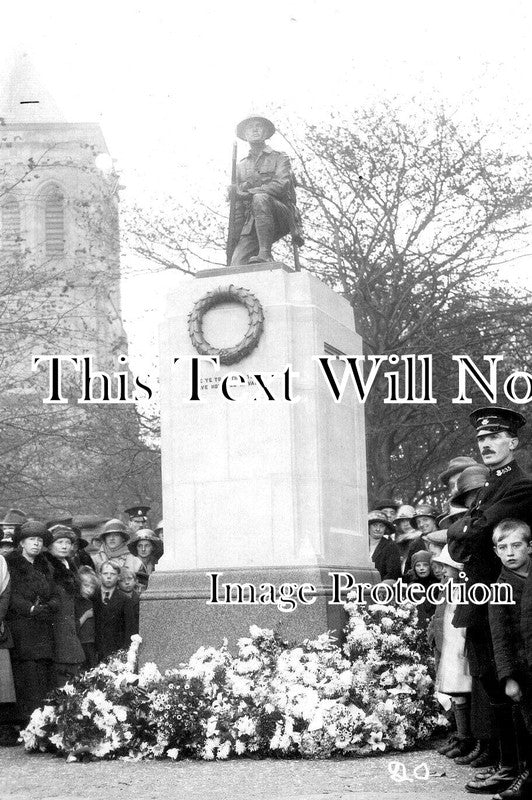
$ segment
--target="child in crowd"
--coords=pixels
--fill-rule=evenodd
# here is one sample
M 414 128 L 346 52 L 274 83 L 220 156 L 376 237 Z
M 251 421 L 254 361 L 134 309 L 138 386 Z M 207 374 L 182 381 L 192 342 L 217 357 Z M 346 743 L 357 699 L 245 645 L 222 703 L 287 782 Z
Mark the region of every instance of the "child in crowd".
M 510 604 L 491 603 L 489 607 L 489 620 L 498 679 L 503 683 L 506 695 L 515 702 L 514 713 L 516 740 L 516 758 L 520 766 L 518 778 L 501 795 L 505 798 L 519 798 L 532 797 L 532 779 L 529 774 L 530 758 L 532 751 L 532 685 L 521 628 L 523 613 L 521 602 L 531 563 L 531 529 L 525 522 L 514 519 L 505 519 L 496 525 L 492 536 L 495 552 L 503 564 L 497 583 L 509 584 L 512 588 L 514 602 Z
M 470 720 L 470 707 L 471 677 L 465 651 L 465 628 L 455 628 L 452 623 L 456 605 L 451 598 L 450 602 L 445 601 L 440 607 L 443 618 L 439 620 L 442 624 L 441 654 L 438 663 L 436 679 L 436 692 L 450 696 L 456 725 L 456 734 L 438 751 L 450 758 L 465 755 L 471 751 L 475 743 L 471 735 Z M 442 582 L 459 582 L 463 564 L 452 560 L 446 545 L 440 555 L 434 558 L 442 565 Z
M 88 566 L 81 566 L 79 569 L 80 587 L 80 595 L 76 600 L 76 613 L 78 624 L 78 635 L 85 654 L 85 661 L 83 667 L 86 669 L 92 669 L 97 663 L 95 639 L 95 623 L 94 616 L 93 599 L 100 587 L 100 582 L 94 570 Z
M 126 567 L 122 567 L 120 573 L 118 585 L 122 592 L 128 597 L 129 597 L 133 605 L 135 614 L 137 629 L 138 631 L 139 623 L 140 593 L 140 585 L 136 575 L 132 570 Z
M 131 636 L 139 632 L 133 603 L 122 591 L 118 586 L 122 565 L 116 561 L 110 560 L 102 563 L 98 570 L 101 583 L 101 587 L 94 597 L 94 611 L 96 634 L 96 648 L 98 660 L 103 660 L 107 658 L 118 650 L 128 648 L 131 643 Z
M 434 583 L 440 582 L 431 574 L 431 555 L 427 550 L 422 550 L 414 553 L 411 557 L 412 569 L 405 575 L 404 580 L 409 584 L 414 583 L 419 584 L 426 590 Z M 424 602 L 417 606 L 417 613 L 418 625 L 421 629 L 426 630 L 430 619 L 434 613 L 435 605 L 425 598 Z
M 435 558 L 440 555 L 447 541 L 447 531 L 445 529 L 431 532 L 425 535 L 423 539 L 428 552 L 431 556 L 431 573 L 439 582 L 442 576 L 442 566 Z

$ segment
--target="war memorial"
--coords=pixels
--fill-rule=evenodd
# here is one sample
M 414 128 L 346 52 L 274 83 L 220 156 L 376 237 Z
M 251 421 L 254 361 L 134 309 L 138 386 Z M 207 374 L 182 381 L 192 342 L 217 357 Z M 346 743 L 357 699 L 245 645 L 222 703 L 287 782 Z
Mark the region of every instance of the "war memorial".
M 167 311 L 161 327 L 161 419 L 165 552 L 143 598 L 141 614 L 142 660 L 170 666 L 189 657 L 199 645 L 218 644 L 222 635 L 233 641 L 246 633 L 250 624 L 278 629 L 291 640 L 318 635 L 329 629 L 340 633 L 346 621 L 342 604 L 331 604 L 333 573 L 350 575 L 358 581 L 373 581 L 374 571 L 368 553 L 364 412 L 351 387 L 338 404 L 319 375 L 317 356 L 357 355 L 363 351 L 349 303 L 314 276 L 299 269 L 297 250 L 301 235 L 289 158 L 264 144 L 276 129 L 268 119 L 252 116 L 238 125 L 237 136 L 249 142 L 250 152 L 233 171 L 227 267 L 201 271 L 167 300 Z M 272 243 L 286 234 L 292 237 L 295 265 L 273 261 Z

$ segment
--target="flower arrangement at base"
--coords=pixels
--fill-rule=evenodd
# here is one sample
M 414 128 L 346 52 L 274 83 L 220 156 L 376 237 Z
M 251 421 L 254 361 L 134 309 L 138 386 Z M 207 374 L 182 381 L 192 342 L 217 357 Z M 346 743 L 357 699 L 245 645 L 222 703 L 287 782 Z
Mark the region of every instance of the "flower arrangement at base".
M 146 664 L 137 672 L 134 667 L 140 637 L 135 637 L 130 652 L 116 656 L 52 693 L 44 707 L 35 711 L 22 735 L 27 750 L 49 750 L 67 755 L 70 761 L 85 758 L 197 758 L 209 760 L 249 754 L 322 758 L 344 753 L 362 755 L 409 748 L 432 733 L 441 721 L 433 695 L 432 659 L 417 627 L 414 608 L 386 606 L 361 607 L 348 602 L 349 619 L 346 642 L 343 648 L 328 634 L 291 646 L 275 632 L 251 626 L 250 636 L 239 640 L 236 656 L 229 652 L 226 640 L 220 648 L 200 648 L 185 665 L 161 674 L 155 664 Z

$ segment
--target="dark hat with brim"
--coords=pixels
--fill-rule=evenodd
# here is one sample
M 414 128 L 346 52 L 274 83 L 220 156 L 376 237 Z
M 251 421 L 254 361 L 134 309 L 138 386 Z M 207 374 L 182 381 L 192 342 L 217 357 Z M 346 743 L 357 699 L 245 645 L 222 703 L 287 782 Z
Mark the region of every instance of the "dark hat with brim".
M 141 529 L 135 532 L 128 543 L 128 548 L 133 555 L 137 555 L 139 541 L 150 541 L 153 545 L 153 555 L 154 559 L 158 559 L 161 557 L 163 550 L 163 544 L 159 537 L 150 529 Z
M 439 481 L 446 486 L 451 477 L 463 471 L 466 467 L 474 465 L 477 463 L 472 457 L 466 456 L 457 456 L 449 461 L 447 468 L 438 476 Z
M 64 538 L 69 539 L 73 544 L 77 538 L 73 530 L 69 526 L 59 524 L 49 528 L 50 541 L 48 546 L 57 541 Z
M 395 533 L 395 529 L 393 523 L 389 521 L 385 514 L 379 510 L 372 510 L 368 515 L 368 526 L 372 523 L 382 523 L 386 526 L 388 533 Z
M 245 129 L 248 122 L 258 120 L 264 124 L 266 129 L 265 135 L 265 139 L 271 138 L 276 130 L 274 124 L 266 117 L 259 115 L 250 115 L 237 124 L 236 133 L 239 138 L 245 141 Z
M 127 527 L 121 520 L 114 518 L 105 523 L 102 529 L 93 539 L 93 541 L 100 542 L 104 540 L 107 535 L 112 534 L 118 534 L 123 537 L 124 541 L 129 541 L 130 537 L 130 533 L 127 528 Z
M 9 509 L 2 520 L 0 522 L 0 526 L 5 525 L 18 526 L 23 524 L 27 521 L 27 517 L 22 511 L 15 509 Z
M 519 429 L 526 424 L 526 418 L 520 413 L 508 408 L 495 406 L 490 406 L 477 409 L 469 415 L 470 422 L 476 430 L 477 436 L 485 434 L 494 433 L 505 431 L 512 435 L 516 436 Z
M 16 545 L 19 545 L 24 539 L 32 537 L 38 537 L 42 539 L 45 547 L 49 545 L 51 538 L 50 533 L 45 524 L 36 520 L 28 520 L 15 532 L 13 540 Z
M 415 507 L 414 511 L 414 515 L 411 523 L 413 527 L 417 529 L 417 519 L 420 517 L 429 517 L 435 520 L 437 520 L 439 513 L 437 509 L 433 506 L 429 504 L 420 504 Z
M 489 475 L 489 468 L 481 464 L 476 464 L 465 469 L 459 476 L 455 492 L 451 495 L 450 500 L 458 506 L 463 506 L 466 495 L 470 492 L 482 488 L 485 484 Z

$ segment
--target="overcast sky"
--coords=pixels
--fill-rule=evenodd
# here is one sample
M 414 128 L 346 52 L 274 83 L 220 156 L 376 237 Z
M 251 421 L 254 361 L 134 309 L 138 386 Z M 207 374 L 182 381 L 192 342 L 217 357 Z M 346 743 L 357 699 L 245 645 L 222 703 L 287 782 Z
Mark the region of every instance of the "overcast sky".
M 346 114 L 356 105 L 388 94 L 406 100 L 443 100 L 447 106 L 502 125 L 512 146 L 516 146 L 515 129 L 528 119 L 532 103 L 532 33 L 530 3 L 465 0 L 435 4 L 413 0 L 344 0 L 277 0 L 259 5 L 236 0 L 195 0 L 191 2 L 102 2 L 78 3 L 49 0 L 45 3 L 27 2 L 3 7 L 0 35 L 0 74 L 5 75 L 15 52 L 27 51 L 69 121 L 98 120 L 122 175 L 125 201 L 181 196 L 193 187 L 198 194 L 209 189 L 210 172 L 198 166 L 206 162 L 228 170 L 235 123 L 252 109 L 277 106 L 298 118 L 322 120 L 334 109 Z M 145 287 L 133 280 L 123 288 L 125 318 L 139 319 L 147 305 Z

